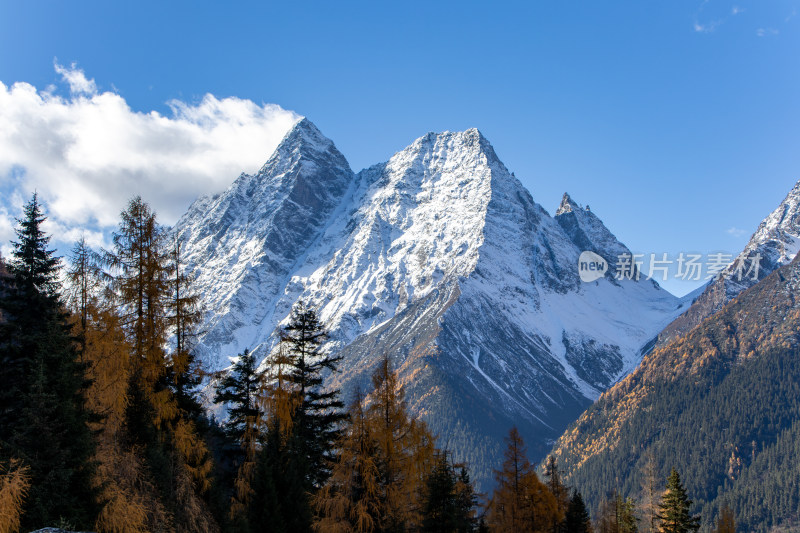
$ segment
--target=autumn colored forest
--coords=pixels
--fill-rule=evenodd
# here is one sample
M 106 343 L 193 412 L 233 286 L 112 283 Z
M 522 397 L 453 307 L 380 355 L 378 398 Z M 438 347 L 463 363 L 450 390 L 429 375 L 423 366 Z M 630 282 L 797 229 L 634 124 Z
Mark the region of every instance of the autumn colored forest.
M 209 375 L 192 351 L 203 310 L 182 262 L 181 247 L 142 198 L 134 198 L 122 213 L 109 250 L 93 250 L 81 239 L 66 262 L 56 257 L 42 228 L 44 210 L 35 194 L 23 210 L 11 256 L 0 267 L 0 533 L 35 530 L 46 526 L 102 533 L 169 532 L 455 532 L 488 531 L 581 532 L 696 531 L 698 521 L 677 471 L 665 481 L 652 479 L 652 497 L 645 503 L 608 493 L 598 516 L 590 517 L 578 488 L 567 487 L 554 457 L 538 469 L 528 459 L 525 444 L 514 427 L 509 433 L 503 463 L 496 465 L 496 486 L 491 494 L 478 494 L 470 480 L 469 465 L 457 463 L 421 420 L 410 416 L 388 354 L 376 354 L 371 387 L 348 398 L 323 386 L 323 379 L 343 362 L 323 349 L 326 333 L 312 308 L 297 304 L 278 348 L 262 364 L 248 351 L 233 356 L 230 370 Z M 723 511 L 716 531 L 736 531 L 731 513 Z

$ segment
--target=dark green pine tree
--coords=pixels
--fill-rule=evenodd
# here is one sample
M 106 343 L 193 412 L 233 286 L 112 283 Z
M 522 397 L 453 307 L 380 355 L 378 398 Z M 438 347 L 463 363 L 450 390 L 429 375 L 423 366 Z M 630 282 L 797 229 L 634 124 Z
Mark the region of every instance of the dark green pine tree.
M 478 498 L 471 480 L 467 466 L 461 464 L 458 475 L 456 503 L 457 505 L 457 516 L 456 531 L 460 533 L 474 532 L 477 526 L 476 511 L 478 504 Z
M 442 451 L 436 454 L 432 471 L 428 476 L 426 480 L 425 494 L 422 517 L 424 530 L 433 533 L 447 533 L 455 531 L 458 513 L 458 506 L 456 490 L 456 476 L 454 470 L 447 457 L 447 452 Z
M 306 532 L 311 530 L 313 514 L 310 498 L 329 478 L 331 466 L 335 459 L 335 445 L 340 435 L 342 422 L 348 417 L 338 396 L 338 391 L 323 389 L 323 379 L 329 373 L 335 372 L 341 358 L 323 353 L 320 346 L 327 336 L 313 310 L 300 303 L 293 308 L 289 325 L 283 330 L 281 358 L 286 364 L 288 371 L 284 378 L 293 397 L 289 437 L 283 437 L 281 424 L 277 419 L 269 424 L 266 440 L 259 457 L 258 471 L 261 475 L 257 479 L 251 508 L 274 507 L 270 531 Z M 259 531 L 260 520 L 252 519 L 254 530 Z
M 225 403 L 228 407 L 228 418 L 223 427 L 228 437 L 238 445 L 242 445 L 248 424 L 261 414 L 257 400 L 263 377 L 263 372 L 259 371 L 253 354 L 246 348 L 243 353 L 238 356 L 231 369 L 219 383 L 216 389 L 214 399 L 215 404 Z
M 78 359 L 77 344 L 70 334 L 71 328 L 60 297 L 59 260 L 48 247 L 50 237 L 43 232 L 41 226 L 45 219 L 35 193 L 24 209 L 24 217 L 20 220 L 10 268 L 11 278 L 2 291 L 3 322 L 0 326 L 0 446 L 0 459 L 19 458 L 31 468 L 31 486 L 24 508 L 23 529 L 31 529 L 68 522 L 79 528 L 92 527 L 97 512 L 96 493 L 92 486 L 94 442 L 87 426 L 89 417 L 84 398 L 86 388 L 85 369 Z
M 636 516 L 635 501 L 631 498 L 623 498 L 621 494 L 617 492 L 615 498 L 616 520 L 619 533 L 638 533 L 638 522 L 639 520 Z
M 688 497 L 686 491 L 682 485 L 678 472 L 673 468 L 668 478 L 665 492 L 662 497 L 662 502 L 659 507 L 658 517 L 661 522 L 661 531 L 664 533 L 684 533 L 693 532 L 698 530 L 700 521 L 699 517 L 690 515 L 690 508 L 693 502 Z
M 326 373 L 336 372 L 341 357 L 321 353 L 321 345 L 327 336 L 318 320 L 315 311 L 301 303 L 293 309 L 290 323 L 284 330 L 282 342 L 286 347 L 290 369 L 287 380 L 293 386 L 298 397 L 298 404 L 293 416 L 292 444 L 308 469 L 305 476 L 304 484 L 309 492 L 323 485 L 330 475 L 330 467 L 334 458 L 335 444 L 341 433 L 341 424 L 347 417 L 342 401 L 338 399 L 339 390 L 325 390 L 322 385 Z
M 564 530 L 568 533 L 591 533 L 592 529 L 590 517 L 581 494 L 575 490 L 573 490 L 566 513 L 564 523 Z
M 475 527 L 474 510 L 476 500 L 466 467 L 461 467 L 457 473 L 455 466 L 448 459 L 448 452 L 440 451 L 435 455 L 433 468 L 426 480 L 425 493 L 422 512 L 423 530 L 428 532 L 451 533 L 466 533 L 474 531 Z

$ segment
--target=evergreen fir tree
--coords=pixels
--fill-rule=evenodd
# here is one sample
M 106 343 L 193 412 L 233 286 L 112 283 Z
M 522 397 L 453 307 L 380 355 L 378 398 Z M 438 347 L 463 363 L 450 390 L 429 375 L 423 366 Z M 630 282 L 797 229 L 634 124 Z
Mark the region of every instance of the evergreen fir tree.
M 456 531 L 459 517 L 459 512 L 456 489 L 457 480 L 455 471 L 448 458 L 446 452 L 439 452 L 434 455 L 432 471 L 426 479 L 425 495 L 423 503 L 422 520 L 423 530 L 433 533 L 448 533 Z
M 264 373 L 259 371 L 253 354 L 246 348 L 243 353 L 239 355 L 229 371 L 217 385 L 214 398 L 214 404 L 225 403 L 228 407 L 228 418 L 223 427 L 230 439 L 239 446 L 244 446 L 244 438 L 249 426 L 254 425 L 261 415 L 258 399 L 259 392 L 263 384 Z
M 256 475 L 259 446 L 258 442 L 261 435 L 262 418 L 260 395 L 263 388 L 264 373 L 259 371 L 253 354 L 246 349 L 238 357 L 230 370 L 217 385 L 214 403 L 228 405 L 228 419 L 223 425 L 223 429 L 231 445 L 222 451 L 232 462 L 237 470 L 233 485 L 229 515 L 232 530 L 239 532 L 249 531 L 247 520 L 248 508 L 254 493 L 253 482 Z
M 466 469 L 463 465 L 458 469 L 449 461 L 447 451 L 438 451 L 434 454 L 432 469 L 426 480 L 425 494 L 423 502 L 422 521 L 422 527 L 424 531 L 445 533 L 465 533 L 474 531 L 475 526 L 474 509 L 476 503 L 473 489 Z
M 566 512 L 564 523 L 564 529 L 566 533 L 590 533 L 593 531 L 589 514 L 581 494 L 574 489 Z
M 28 529 L 65 521 L 81 526 L 92 527 L 97 512 L 95 491 L 92 484 L 94 444 L 87 425 L 89 415 L 85 402 L 85 391 L 89 384 L 85 377 L 85 366 L 78 361 L 78 354 L 60 294 L 59 261 L 48 248 L 49 238 L 40 228 L 45 219 L 35 193 L 24 209 L 24 218 L 20 220 L 10 270 L 13 277 L 2 291 L 3 322 L 0 326 L 0 444 L 0 461 L 18 458 L 30 468 L 30 488 L 22 518 L 22 525 Z
M 336 372 L 342 357 L 321 353 L 321 345 L 327 336 L 317 318 L 315 311 L 301 302 L 293 308 L 289 325 L 285 327 L 281 343 L 285 345 L 290 367 L 287 380 L 292 386 L 297 397 L 296 406 L 292 418 L 293 445 L 308 466 L 305 483 L 309 491 L 318 488 L 327 480 L 334 455 L 334 445 L 340 434 L 340 426 L 347 416 L 344 410 L 344 405 L 338 398 L 339 390 L 325 390 L 322 383 L 326 373 Z
M 475 488 L 471 480 L 468 469 L 466 465 L 459 465 L 456 486 L 456 505 L 457 509 L 456 514 L 456 531 L 460 533 L 472 532 L 477 528 L 476 510 L 478 503 L 478 497 L 475 492 Z
M 258 457 L 258 472 L 264 475 L 264 479 L 257 480 L 254 496 L 253 506 L 274 506 L 272 514 L 287 532 L 309 531 L 313 521 L 312 497 L 324 486 L 336 461 L 335 446 L 341 435 L 341 427 L 347 416 L 336 390 L 324 390 L 323 379 L 328 373 L 335 372 L 341 358 L 323 353 L 321 347 L 326 335 L 313 310 L 300 303 L 293 308 L 289 325 L 285 327 L 278 352 L 270 363 L 274 371 L 270 402 L 271 410 L 267 426 L 266 442 Z
M 686 492 L 681 482 L 678 472 L 673 467 L 667 481 L 666 490 L 663 495 L 658 517 L 661 522 L 660 529 L 662 533 L 687 533 L 699 530 L 699 517 L 690 515 L 690 509 L 692 502 L 688 497 Z
M 617 493 L 615 496 L 616 519 L 617 529 L 619 533 L 638 533 L 638 518 L 636 517 L 635 506 L 635 502 L 630 498 L 623 498 L 621 494 Z

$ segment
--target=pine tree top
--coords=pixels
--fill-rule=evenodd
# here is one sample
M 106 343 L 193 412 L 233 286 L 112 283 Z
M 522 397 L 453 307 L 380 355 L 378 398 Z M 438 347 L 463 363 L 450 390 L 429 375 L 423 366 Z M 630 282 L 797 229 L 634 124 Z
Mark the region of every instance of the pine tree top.
M 24 217 L 17 220 L 19 227 L 15 229 L 18 240 L 12 242 L 13 250 L 12 254 L 13 258 L 9 266 L 18 283 L 23 290 L 33 289 L 49 296 L 55 296 L 57 291 L 60 259 L 54 255 L 55 251 L 48 248 L 50 236 L 45 234 L 41 226 L 47 218 L 43 213 L 37 194 L 33 193 L 31 200 L 23 207 Z

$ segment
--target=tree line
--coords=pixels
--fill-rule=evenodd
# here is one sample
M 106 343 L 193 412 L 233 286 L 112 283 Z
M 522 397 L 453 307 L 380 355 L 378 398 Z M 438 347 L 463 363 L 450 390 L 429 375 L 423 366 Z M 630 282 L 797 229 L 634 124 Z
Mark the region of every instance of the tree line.
M 578 533 L 592 531 L 611 533 L 638 531 L 641 520 L 634 501 L 614 496 L 592 523 L 580 492 L 565 486 L 555 458 L 548 458 L 540 480 L 517 429 L 511 429 L 492 495 L 477 494 L 467 465 L 454 460 L 451 451 L 440 447 L 425 423 L 409 414 L 398 377 L 387 354 L 377 359 L 369 390 L 357 391 L 346 406 L 338 390 L 324 387 L 325 379 L 338 370 L 341 358 L 324 350 L 326 333 L 312 307 L 295 305 L 276 349 L 260 363 L 248 349 L 232 358 L 232 367 L 220 375 L 207 375 L 193 350 L 202 314 L 191 277 L 186 274 L 180 245 L 141 198 L 133 198 L 121 215 L 109 250 L 93 251 L 83 239 L 75 244 L 65 273 L 42 228 L 46 216 L 35 194 L 18 222 L 11 260 L 0 262 L 0 533 L 30 530 L 46 526 L 114 533 L 141 532 L 470 532 L 474 531 Z M 648 527 L 671 533 L 697 530 L 697 518 L 689 513 L 691 502 L 674 470 Z M 226 413 L 221 422 L 208 414 L 199 394 L 211 387 L 214 404 Z M 719 532 L 736 530 L 731 519 Z

